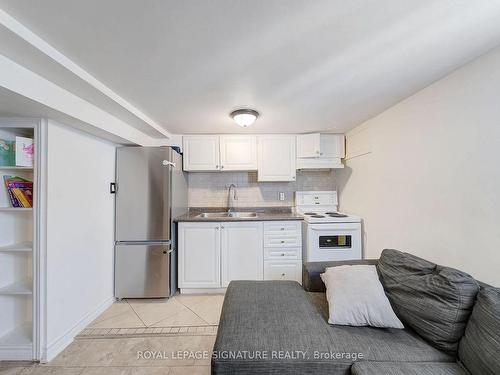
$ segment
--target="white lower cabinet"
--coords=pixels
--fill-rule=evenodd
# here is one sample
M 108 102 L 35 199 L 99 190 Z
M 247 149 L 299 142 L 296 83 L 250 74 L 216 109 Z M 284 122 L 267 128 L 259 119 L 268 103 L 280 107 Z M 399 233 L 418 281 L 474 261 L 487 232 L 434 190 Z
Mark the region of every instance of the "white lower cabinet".
M 263 280 L 263 253 L 262 249 L 263 237 L 263 222 L 230 222 L 222 224 L 221 230 L 222 268 L 222 287 L 227 287 L 230 281 L 235 280 Z
M 178 279 L 180 288 L 221 288 L 220 262 L 221 257 L 220 240 L 220 229 L 221 223 L 216 222 L 198 223 L 184 222 L 179 224 L 178 233 L 179 246 L 178 261 Z
M 302 262 L 299 260 L 266 260 L 264 263 L 264 280 L 293 280 L 302 283 Z
M 302 283 L 302 227 L 300 221 L 264 222 L 264 280 L 292 280 Z
M 178 260 L 179 287 L 183 293 L 199 289 L 214 289 L 225 288 L 232 280 L 294 280 L 301 283 L 302 272 L 301 221 L 266 222 L 256 221 L 242 221 L 238 222 L 180 222 L 178 228 Z

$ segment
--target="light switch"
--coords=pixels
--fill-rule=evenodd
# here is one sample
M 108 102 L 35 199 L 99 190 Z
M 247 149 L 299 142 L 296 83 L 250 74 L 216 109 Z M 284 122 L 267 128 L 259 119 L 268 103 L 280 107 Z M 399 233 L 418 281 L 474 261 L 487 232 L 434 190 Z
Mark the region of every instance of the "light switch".
M 283 192 L 279 192 L 279 199 L 280 201 L 284 201 L 285 199 L 285 193 Z

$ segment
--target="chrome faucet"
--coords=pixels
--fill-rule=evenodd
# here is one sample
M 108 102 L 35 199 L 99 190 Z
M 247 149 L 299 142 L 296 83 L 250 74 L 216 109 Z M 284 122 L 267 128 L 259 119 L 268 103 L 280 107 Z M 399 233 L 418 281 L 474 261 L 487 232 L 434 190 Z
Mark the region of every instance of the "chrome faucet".
M 236 189 L 236 185 L 234 184 L 230 184 L 228 190 L 228 212 L 229 214 L 232 210 L 234 205 L 234 201 L 237 200 L 238 200 Z M 231 191 L 233 188 L 233 196 L 231 200 Z

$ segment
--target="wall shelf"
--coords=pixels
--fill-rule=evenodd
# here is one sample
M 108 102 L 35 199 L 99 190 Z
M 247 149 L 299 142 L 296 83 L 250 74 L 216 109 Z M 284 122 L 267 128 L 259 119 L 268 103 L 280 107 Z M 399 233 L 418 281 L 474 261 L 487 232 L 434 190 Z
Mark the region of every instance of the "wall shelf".
M 0 295 L 31 295 L 32 293 L 32 281 L 30 280 L 23 280 L 21 281 L 15 282 L 4 286 L 0 288 Z
M 0 333 L 0 360 L 36 360 L 38 355 L 34 347 L 38 336 L 37 325 L 39 317 L 37 287 L 35 287 L 38 276 L 38 242 L 39 198 L 34 201 L 34 208 L 12 207 L 10 196 L 3 180 L 4 175 L 17 176 L 33 182 L 33 197 L 42 197 L 39 193 L 41 158 L 39 131 L 42 120 L 35 119 L 0 118 L 0 139 L 12 141 L 17 135 L 33 139 L 34 150 L 33 159 L 33 166 L 16 166 L 14 161 L 3 162 L 11 165 L 0 165 L 0 236 L 1 240 L 0 251 L 0 275 L 5 275 L 0 286 Z
M 33 167 L 28 167 L 10 166 L 0 166 L 0 171 L 33 171 Z
M 31 211 L 34 209 L 30 208 L 14 207 L 0 207 L 0 212 L 18 212 L 16 211 L 23 212 Z
M 15 243 L 10 245 L 0 246 L 0 253 L 3 252 L 32 252 L 33 246 L 32 242 L 21 242 L 19 243 Z

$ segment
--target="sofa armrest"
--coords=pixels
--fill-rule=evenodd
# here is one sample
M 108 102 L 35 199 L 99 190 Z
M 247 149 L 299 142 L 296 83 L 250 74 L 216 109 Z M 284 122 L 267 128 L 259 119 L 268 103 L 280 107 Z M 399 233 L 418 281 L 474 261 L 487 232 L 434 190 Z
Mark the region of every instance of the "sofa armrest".
M 321 279 L 320 274 L 324 272 L 327 267 L 331 267 L 345 265 L 376 265 L 378 261 L 377 259 L 363 259 L 361 260 L 333 261 L 327 262 L 308 262 L 303 265 L 303 274 L 302 279 L 303 283 L 303 287 L 306 291 L 311 292 L 325 292 L 326 290 L 324 283 Z

